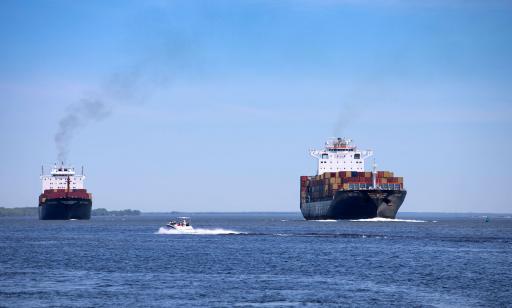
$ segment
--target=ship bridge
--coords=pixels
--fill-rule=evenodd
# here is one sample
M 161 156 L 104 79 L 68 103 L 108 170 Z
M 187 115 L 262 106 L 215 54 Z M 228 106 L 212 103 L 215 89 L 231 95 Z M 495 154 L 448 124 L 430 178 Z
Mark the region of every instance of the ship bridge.
M 319 175 L 327 172 L 350 171 L 357 171 L 361 172 L 365 170 L 364 163 L 365 159 L 373 155 L 373 150 L 363 150 L 365 151 L 358 150 L 356 146 L 351 145 L 352 140 L 347 138 L 332 137 L 326 141 L 324 149 L 318 150 L 314 149 L 310 150 L 310 155 L 314 157 L 318 160 L 318 167 L 317 174 Z
M 42 189 L 43 193 L 45 190 L 62 189 L 84 189 L 84 181 L 85 177 L 83 173 L 83 167 L 82 170 L 82 174 L 77 175 L 74 168 L 70 166 L 66 166 L 62 163 L 59 167 L 56 163 L 51 169 L 50 174 L 44 174 L 44 168 L 42 167 L 41 173 Z
M 75 172 L 73 167 L 69 167 L 63 166 L 58 167 L 55 165 L 50 173 L 53 176 L 71 176 L 75 175 Z

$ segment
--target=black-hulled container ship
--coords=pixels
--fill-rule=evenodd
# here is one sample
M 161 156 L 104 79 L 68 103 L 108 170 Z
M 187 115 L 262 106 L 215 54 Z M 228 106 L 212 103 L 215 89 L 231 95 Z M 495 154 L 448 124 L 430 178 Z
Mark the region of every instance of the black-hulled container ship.
M 344 138 L 332 138 L 327 141 L 324 150 L 311 150 L 310 154 L 318 160 L 318 170 L 316 176 L 300 176 L 300 208 L 305 220 L 348 219 L 363 219 L 379 217 L 394 219 L 406 196 L 402 177 L 395 177 L 392 171 L 377 171 L 374 163 L 372 171 L 365 171 L 365 159 L 374 154 L 371 150 L 361 151 L 351 144 L 352 140 Z
M 50 175 L 45 175 L 43 169 L 41 174 L 42 188 L 42 192 L 39 198 L 39 205 L 38 207 L 40 220 L 51 220 L 90 219 L 92 206 L 92 194 L 88 193 L 84 186 L 85 177 L 83 173 L 79 175 L 75 174 L 74 168 L 62 165 L 59 166 L 55 165 L 51 170 Z

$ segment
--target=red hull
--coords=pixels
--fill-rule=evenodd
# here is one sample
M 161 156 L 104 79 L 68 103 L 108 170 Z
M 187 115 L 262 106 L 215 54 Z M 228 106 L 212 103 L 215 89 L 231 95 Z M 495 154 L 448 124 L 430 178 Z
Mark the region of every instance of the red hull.
M 88 193 L 86 189 L 72 189 L 68 190 L 64 189 L 55 189 L 51 190 L 45 190 L 39 197 L 39 202 L 44 204 L 44 200 L 51 199 L 62 199 L 66 198 L 83 199 L 91 200 L 92 198 L 92 194 Z

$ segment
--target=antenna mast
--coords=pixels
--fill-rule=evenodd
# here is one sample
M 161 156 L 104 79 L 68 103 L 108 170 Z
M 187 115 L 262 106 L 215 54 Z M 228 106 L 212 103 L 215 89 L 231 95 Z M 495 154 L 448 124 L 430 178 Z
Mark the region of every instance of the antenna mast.
M 377 166 L 375 162 L 375 157 L 373 160 L 373 170 L 372 174 L 373 186 L 374 189 L 377 189 L 377 169 L 376 171 Z

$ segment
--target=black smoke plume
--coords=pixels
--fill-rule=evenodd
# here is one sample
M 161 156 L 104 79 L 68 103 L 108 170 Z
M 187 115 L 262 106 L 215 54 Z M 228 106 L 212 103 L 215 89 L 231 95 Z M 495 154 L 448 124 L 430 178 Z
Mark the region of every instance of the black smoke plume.
M 70 144 L 78 129 L 87 125 L 92 122 L 100 121 L 106 118 L 111 114 L 111 110 L 105 103 L 98 99 L 83 99 L 76 103 L 71 105 L 67 108 L 66 113 L 59 123 L 59 126 L 54 138 L 57 147 L 58 155 L 58 160 L 62 162 L 66 162 L 68 157 Z
M 350 101 L 340 106 L 340 110 L 336 121 L 334 126 L 333 133 L 335 137 L 343 137 L 347 132 L 347 128 L 353 123 L 355 119 L 358 115 L 358 110 L 354 102 Z
M 54 139 L 57 147 L 59 161 L 67 161 L 72 140 L 79 129 L 93 122 L 97 122 L 107 118 L 116 107 L 129 105 L 140 106 L 149 100 L 153 93 L 160 89 L 167 89 L 179 72 L 185 69 L 187 63 L 197 65 L 198 61 L 193 42 L 197 42 L 197 38 L 190 40 L 177 34 L 164 33 L 162 42 L 158 41 L 147 46 L 142 57 L 108 75 L 94 92 L 99 93 L 89 96 L 68 107 L 65 114 L 59 123 L 59 127 Z M 189 60 L 192 54 L 194 61 Z

